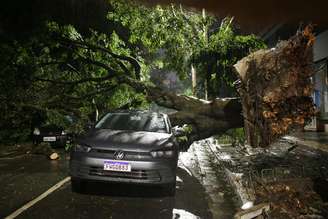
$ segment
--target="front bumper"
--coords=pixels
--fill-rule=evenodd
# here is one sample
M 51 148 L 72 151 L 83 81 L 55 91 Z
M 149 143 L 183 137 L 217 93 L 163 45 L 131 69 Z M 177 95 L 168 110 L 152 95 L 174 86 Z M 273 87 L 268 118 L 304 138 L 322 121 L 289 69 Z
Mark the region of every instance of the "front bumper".
M 60 145 L 64 146 L 68 141 L 69 143 L 70 139 L 67 135 L 33 135 L 33 142 L 37 144 L 38 144 L 42 142 L 47 142 L 51 144 Z M 45 137 L 55 138 L 55 140 L 47 141 L 44 140 L 44 136 Z
M 75 152 L 71 154 L 70 167 L 70 173 L 71 177 L 76 178 L 87 180 L 93 180 L 124 183 L 143 184 L 157 185 L 174 183 L 176 178 L 176 173 L 177 159 L 168 159 L 146 160 L 141 161 L 137 160 L 121 160 L 128 162 L 131 166 L 131 172 L 127 172 L 107 171 L 104 170 L 104 161 L 112 160 L 113 159 L 100 158 L 89 156 L 85 156 L 88 154 L 86 153 Z

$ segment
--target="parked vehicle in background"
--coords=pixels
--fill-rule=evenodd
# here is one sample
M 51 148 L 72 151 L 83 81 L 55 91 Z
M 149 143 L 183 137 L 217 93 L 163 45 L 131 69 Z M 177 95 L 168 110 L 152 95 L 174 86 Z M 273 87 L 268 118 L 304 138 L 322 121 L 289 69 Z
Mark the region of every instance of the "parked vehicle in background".
M 146 111 L 118 111 L 108 113 L 83 137 L 77 139 L 71 151 L 70 166 L 70 170 L 72 190 L 79 192 L 83 190 L 85 185 L 85 180 L 106 181 L 111 182 L 141 184 L 148 185 L 158 185 L 163 187 L 170 196 L 175 194 L 177 164 L 178 158 L 178 146 L 172 131 L 170 122 L 168 116 L 165 114 Z
M 71 142 L 73 137 L 73 133 L 71 133 L 65 130 L 65 128 L 59 126 L 54 124 L 42 124 L 35 127 L 34 128 L 32 132 L 32 139 L 34 144 L 38 144 L 42 142 L 47 142 L 51 144 L 52 146 L 65 147 L 67 143 Z M 72 117 L 68 116 L 66 116 L 67 121 L 72 125 L 73 121 Z
M 70 142 L 71 136 L 66 133 L 64 129 L 55 125 L 44 125 L 46 126 L 38 127 L 34 128 L 33 133 L 33 142 L 34 144 L 38 144 L 42 142 L 49 142 L 51 145 L 56 146 L 64 147 L 66 144 L 66 143 Z

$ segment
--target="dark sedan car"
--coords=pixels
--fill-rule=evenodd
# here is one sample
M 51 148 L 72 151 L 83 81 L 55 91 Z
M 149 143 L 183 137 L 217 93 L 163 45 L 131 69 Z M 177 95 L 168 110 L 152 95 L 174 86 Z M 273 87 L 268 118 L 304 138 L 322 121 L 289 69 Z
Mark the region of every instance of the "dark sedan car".
M 70 142 L 71 136 L 70 134 L 66 133 L 64 129 L 55 125 L 45 125 L 43 126 L 34 128 L 32 135 L 33 142 L 34 144 L 38 144 L 42 142 L 47 142 L 51 144 L 53 146 L 59 146 L 63 147 L 67 144 L 66 143 Z
M 85 180 L 94 180 L 125 183 L 156 185 L 162 186 L 171 195 L 175 195 L 176 176 L 178 153 L 178 146 L 172 133 L 170 122 L 166 114 L 155 113 L 142 111 L 123 111 L 109 113 L 102 118 L 89 132 L 86 136 L 78 139 L 71 153 L 70 166 L 71 182 L 73 191 L 82 191 Z

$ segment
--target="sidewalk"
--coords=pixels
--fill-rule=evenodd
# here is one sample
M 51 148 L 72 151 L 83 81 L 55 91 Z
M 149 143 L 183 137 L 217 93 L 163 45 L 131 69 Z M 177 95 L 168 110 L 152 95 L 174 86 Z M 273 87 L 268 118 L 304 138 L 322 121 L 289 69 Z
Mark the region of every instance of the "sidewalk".
M 208 139 L 208 145 L 226 173 L 226 177 L 234 189 L 239 199 L 240 210 L 235 218 L 243 218 L 248 213 L 253 213 L 261 207 L 261 211 L 270 203 L 270 216 L 273 218 L 328 218 L 328 213 L 325 202 L 328 192 L 323 188 L 327 188 L 328 165 L 327 154 L 320 149 L 327 148 L 328 135 L 324 136 L 312 135 L 315 133 L 300 133 L 299 135 L 287 136 L 283 139 L 275 143 L 269 148 L 256 148 L 218 144 L 214 139 Z M 296 142 L 301 147 L 295 147 Z M 314 148 L 315 144 L 320 150 Z M 245 218 L 254 218 L 250 216 Z
M 304 146 L 312 148 L 323 151 L 328 153 L 328 133 L 326 132 L 325 132 L 303 131 L 305 132 L 301 132 L 293 133 L 282 138 L 289 142 L 297 145 Z

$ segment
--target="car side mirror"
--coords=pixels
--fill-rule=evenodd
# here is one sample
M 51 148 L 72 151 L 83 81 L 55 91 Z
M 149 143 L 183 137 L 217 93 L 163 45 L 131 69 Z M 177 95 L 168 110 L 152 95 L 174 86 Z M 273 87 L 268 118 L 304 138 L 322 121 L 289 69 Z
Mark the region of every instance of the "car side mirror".
M 179 137 L 186 135 L 185 131 L 183 131 L 185 130 L 181 127 L 176 126 L 172 128 L 172 132 L 174 136 Z

